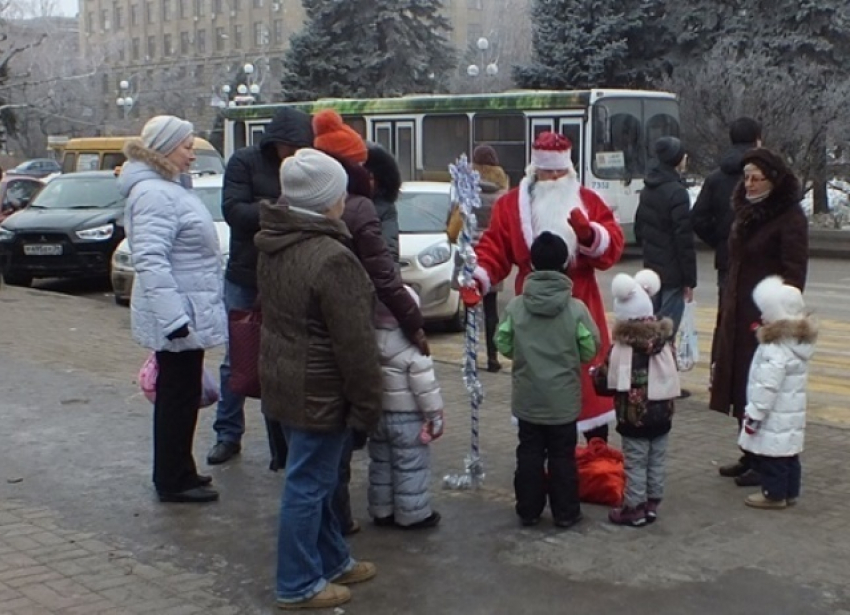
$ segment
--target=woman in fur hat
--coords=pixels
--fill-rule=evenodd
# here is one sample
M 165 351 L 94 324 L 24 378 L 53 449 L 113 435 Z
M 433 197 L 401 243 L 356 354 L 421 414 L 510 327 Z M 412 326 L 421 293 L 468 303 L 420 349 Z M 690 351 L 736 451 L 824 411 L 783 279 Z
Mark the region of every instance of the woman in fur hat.
M 798 288 L 785 284 L 779 276 L 771 276 L 759 283 L 753 293 L 753 299 L 762 315 L 762 324 L 755 333 L 759 343 L 750 368 L 743 429 L 739 438 L 739 444 L 744 451 L 752 454 L 761 477 L 761 491 L 746 498 L 745 505 L 762 509 L 780 509 L 796 504 L 801 488 L 801 467 L 799 456 L 803 449 L 806 414 L 806 388 L 808 368 L 817 336 L 817 326 L 806 314 L 802 294 Z
M 729 241 L 729 270 L 727 288 L 720 309 L 716 361 L 712 376 L 710 408 L 735 417 L 741 426 L 747 401 L 747 379 L 757 344 L 754 328 L 760 321 L 760 313 L 752 297 L 756 285 L 771 274 L 781 276 L 786 283 L 803 291 L 806 279 L 808 260 L 808 221 L 800 205 L 801 185 L 781 156 L 766 148 L 754 148 L 743 156 L 744 176 L 732 196 L 734 219 Z M 722 476 L 734 477 L 738 486 L 758 486 L 761 480 L 746 453 L 738 462 L 718 469 Z

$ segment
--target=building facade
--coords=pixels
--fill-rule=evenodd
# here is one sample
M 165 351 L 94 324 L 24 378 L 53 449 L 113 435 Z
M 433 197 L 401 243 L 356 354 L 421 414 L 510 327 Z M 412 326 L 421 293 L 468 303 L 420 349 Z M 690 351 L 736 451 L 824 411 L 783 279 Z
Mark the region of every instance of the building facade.
M 253 97 L 265 103 L 279 100 L 281 59 L 291 36 L 299 31 L 305 17 L 301 0 L 79 0 L 80 46 L 82 54 L 102 59 L 103 68 L 94 87 L 101 92 L 103 114 L 112 125 L 106 132 L 134 132 L 144 119 L 158 113 L 170 113 L 192 119 L 202 131 L 210 129 L 218 107 L 227 104 L 237 93 L 231 87 L 237 80 L 258 93 Z M 482 33 L 484 0 L 444 0 L 445 11 L 453 26 L 453 44 L 462 50 Z

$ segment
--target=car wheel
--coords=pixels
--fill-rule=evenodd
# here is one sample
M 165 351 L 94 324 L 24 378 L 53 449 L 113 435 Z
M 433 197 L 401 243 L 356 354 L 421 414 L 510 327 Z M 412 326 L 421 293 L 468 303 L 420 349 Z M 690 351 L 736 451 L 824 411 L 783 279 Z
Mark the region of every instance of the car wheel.
M 454 316 L 445 322 L 445 327 L 447 331 L 456 333 L 464 331 L 466 327 L 465 316 L 465 310 L 462 302 L 459 298 L 458 302 L 458 306 Z
M 121 306 L 128 307 L 130 304 L 130 300 L 129 298 L 121 297 L 117 294 L 113 294 L 115 304 Z
M 3 277 L 5 283 L 11 286 L 17 286 L 28 287 L 32 284 L 33 277 L 25 274 L 5 273 Z

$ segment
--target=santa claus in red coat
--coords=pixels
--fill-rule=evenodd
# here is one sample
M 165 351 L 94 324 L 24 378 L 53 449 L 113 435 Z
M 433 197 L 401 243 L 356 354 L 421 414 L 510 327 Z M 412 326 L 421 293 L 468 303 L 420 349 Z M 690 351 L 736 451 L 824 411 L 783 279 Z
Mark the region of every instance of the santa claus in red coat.
M 489 226 L 475 248 L 478 264 L 474 275 L 483 293 L 509 275 L 513 266 L 518 266 L 515 291 L 521 295 L 525 278 L 531 271 L 530 247 L 534 239 L 545 230 L 562 236 L 570 251 L 570 261 L 566 273 L 573 282 L 573 296 L 586 304 L 599 329 L 602 343 L 596 358 L 582 368 L 582 407 L 577 428 L 588 436 L 607 437 L 607 424 L 614 419 L 611 397 L 597 397 L 588 373 L 590 366 L 602 362 L 608 351 L 610 340 L 603 303 L 595 274 L 596 270 L 607 270 L 619 261 L 624 247 L 624 235 L 611 210 L 596 193 L 581 186 L 571 160 L 571 143 L 564 135 L 545 131 L 539 135 L 532 147 L 531 163 L 521 184 L 495 202 Z

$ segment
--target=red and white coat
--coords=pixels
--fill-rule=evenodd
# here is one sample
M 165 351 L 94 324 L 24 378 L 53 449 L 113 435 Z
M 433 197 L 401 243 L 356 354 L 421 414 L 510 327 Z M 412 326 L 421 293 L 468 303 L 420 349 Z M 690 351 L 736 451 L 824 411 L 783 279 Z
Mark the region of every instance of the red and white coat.
M 611 210 L 595 192 L 581 186 L 579 192 L 581 209 L 590 222 L 594 232 L 594 242 L 589 246 L 579 246 L 578 254 L 571 262 L 566 272 L 573 282 L 573 296 L 585 303 L 599 329 L 602 343 L 597 356 L 582 368 L 582 405 L 578 427 L 583 432 L 611 421 L 615 418 L 611 398 L 596 396 L 589 374 L 589 368 L 604 361 L 610 345 L 610 339 L 603 302 L 595 274 L 596 270 L 607 270 L 619 261 L 624 247 L 623 233 Z M 530 247 L 533 239 L 531 204 L 527 180 L 523 180 L 520 185 L 503 196 L 495 203 L 489 226 L 482 236 L 475 250 L 478 261 L 476 276 L 486 288 L 505 279 L 510 273 L 513 266 L 518 266 L 515 289 L 517 295 L 521 294 L 525 279 L 531 271 Z M 565 217 L 569 217 L 569 206 L 565 206 Z

